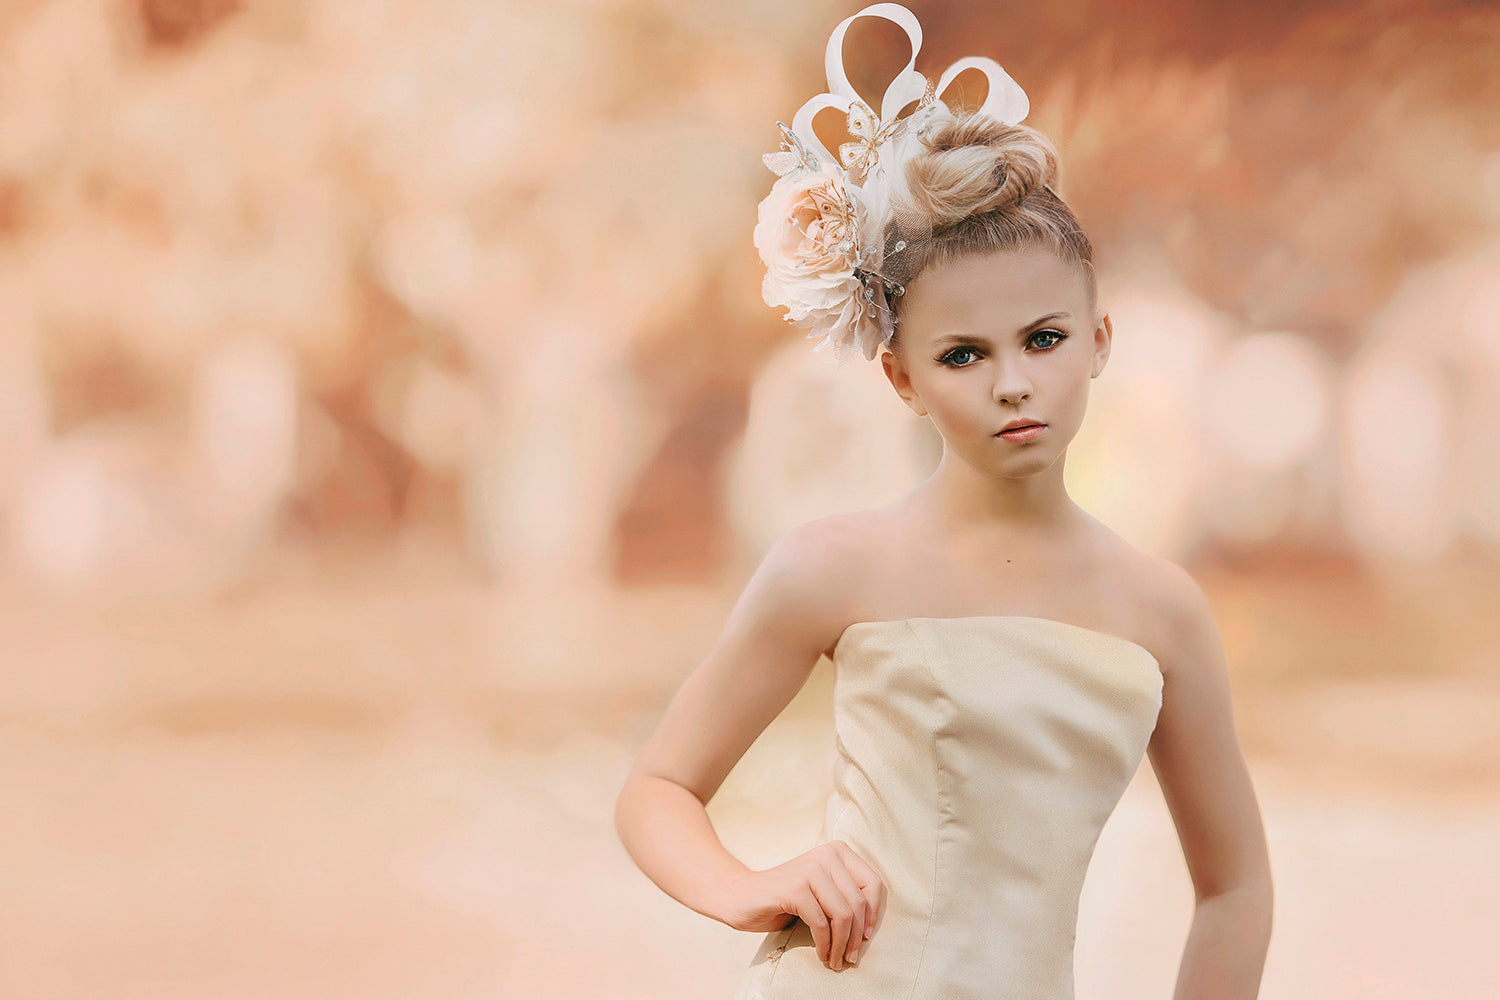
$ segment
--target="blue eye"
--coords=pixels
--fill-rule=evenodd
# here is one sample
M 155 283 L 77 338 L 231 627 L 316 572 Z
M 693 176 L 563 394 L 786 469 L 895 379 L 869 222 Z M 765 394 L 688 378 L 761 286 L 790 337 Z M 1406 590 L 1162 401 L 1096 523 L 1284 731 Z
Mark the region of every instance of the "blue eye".
M 975 352 L 972 347 L 964 346 L 959 346 L 950 351 L 938 360 L 947 367 L 967 367 L 970 365 L 964 364 L 960 365 L 952 364 L 951 359 L 957 354 L 965 353 L 973 355 Z
M 1069 336 L 1056 329 L 1047 329 L 1036 331 L 1028 342 L 1035 343 L 1037 337 L 1048 337 L 1052 338 L 1051 342 L 1039 347 L 1039 351 L 1048 351 L 1052 350 Z M 954 348 L 938 359 L 939 363 L 951 368 L 971 367 L 971 363 L 959 364 L 952 362 L 955 355 L 965 354 L 972 355 L 977 354 L 976 349 L 966 345 L 961 345 Z
M 1032 337 L 1050 335 L 1056 338 L 1049 346 L 1042 348 L 1044 350 L 1050 350 L 1054 348 L 1063 340 L 1067 339 L 1067 335 L 1060 332 L 1054 329 L 1048 329 L 1037 331 Z

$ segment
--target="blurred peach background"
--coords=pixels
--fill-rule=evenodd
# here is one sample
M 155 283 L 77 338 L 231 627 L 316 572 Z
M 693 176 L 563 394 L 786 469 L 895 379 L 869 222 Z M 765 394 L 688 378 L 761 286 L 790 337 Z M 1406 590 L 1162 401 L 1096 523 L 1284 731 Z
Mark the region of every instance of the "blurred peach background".
M 0 992 L 7 998 L 727 997 L 758 942 L 675 903 L 634 868 L 611 828 L 613 801 L 632 758 L 774 537 L 811 517 L 887 502 L 928 474 L 938 443 L 868 363 L 840 369 L 763 304 L 751 231 L 782 121 L 820 90 L 827 34 L 861 3 L 443 0 L 7 0 L 0 12 L 0 732 Z M 1075 498 L 1138 545 L 1187 565 L 1213 598 L 1231 661 L 1238 724 L 1265 812 L 1277 881 L 1277 923 L 1262 994 L 1269 998 L 1492 997 L 1500 791 L 1500 432 L 1500 11 L 1488 3 L 1102 3 L 976 5 L 912 1 L 926 33 L 917 67 L 932 76 L 963 55 L 993 56 L 1022 84 L 1063 157 L 1062 189 L 1092 232 L 1117 340 L 1067 468 Z M 1084 896 L 1077 955 L 1079 999 L 1168 997 L 1192 905 L 1179 845 L 1146 765 L 1102 836 Z M 709 806 L 725 843 L 748 863 L 769 866 L 812 846 L 833 754 L 826 660 Z M 908 56 L 900 30 L 864 20 L 850 32 L 854 83 L 873 96 Z

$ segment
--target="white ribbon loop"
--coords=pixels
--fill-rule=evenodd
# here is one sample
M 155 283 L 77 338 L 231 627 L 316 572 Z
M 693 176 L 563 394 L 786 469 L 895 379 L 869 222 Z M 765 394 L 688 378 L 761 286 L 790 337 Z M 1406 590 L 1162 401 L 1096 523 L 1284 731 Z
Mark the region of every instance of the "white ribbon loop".
M 952 81 L 963 71 L 971 68 L 981 70 L 989 80 L 989 91 L 979 113 L 989 115 L 1007 124 L 1017 124 L 1029 114 L 1029 99 L 1018 83 L 993 59 L 975 56 L 962 58 L 951 65 L 941 76 L 936 89 L 940 98 Z
M 909 104 L 922 99 L 930 82 L 915 66 L 922 39 L 922 31 L 916 16 L 900 3 L 883 2 L 870 5 L 840 22 L 830 37 L 825 55 L 828 92 L 810 98 L 794 115 L 792 128 L 810 150 L 824 162 L 837 166 L 842 161 L 826 147 L 813 131 L 812 122 L 817 112 L 825 108 L 836 108 L 848 116 L 853 103 L 861 100 L 848 78 L 843 62 L 842 46 L 849 26 L 860 17 L 879 17 L 895 23 L 907 33 L 911 46 L 910 60 L 887 87 L 880 103 L 880 120 L 872 124 L 876 130 L 887 124 Z M 941 97 L 953 79 L 966 69 L 977 69 L 985 73 L 990 83 L 989 93 L 979 111 L 1008 124 L 1019 123 L 1029 112 L 1029 102 L 1023 90 L 994 59 L 976 56 L 959 59 L 943 73 L 936 88 L 938 108 L 949 109 Z

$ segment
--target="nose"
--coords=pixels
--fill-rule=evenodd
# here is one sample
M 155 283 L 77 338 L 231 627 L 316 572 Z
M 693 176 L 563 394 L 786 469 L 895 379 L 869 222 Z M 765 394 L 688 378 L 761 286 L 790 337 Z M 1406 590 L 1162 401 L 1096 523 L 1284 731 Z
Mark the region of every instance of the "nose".
M 1029 398 L 1031 387 L 1025 359 L 1021 357 L 1003 356 L 997 358 L 995 381 L 993 387 L 993 397 L 998 404 L 1017 404 Z

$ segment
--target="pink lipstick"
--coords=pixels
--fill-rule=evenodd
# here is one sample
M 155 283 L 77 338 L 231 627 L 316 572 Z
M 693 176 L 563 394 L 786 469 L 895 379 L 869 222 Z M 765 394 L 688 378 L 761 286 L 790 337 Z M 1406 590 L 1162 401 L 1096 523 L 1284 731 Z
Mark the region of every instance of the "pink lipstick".
M 999 432 L 996 436 L 1012 442 L 1021 442 L 1033 440 L 1041 434 L 1045 428 L 1045 424 L 1018 421 L 1006 429 Z

